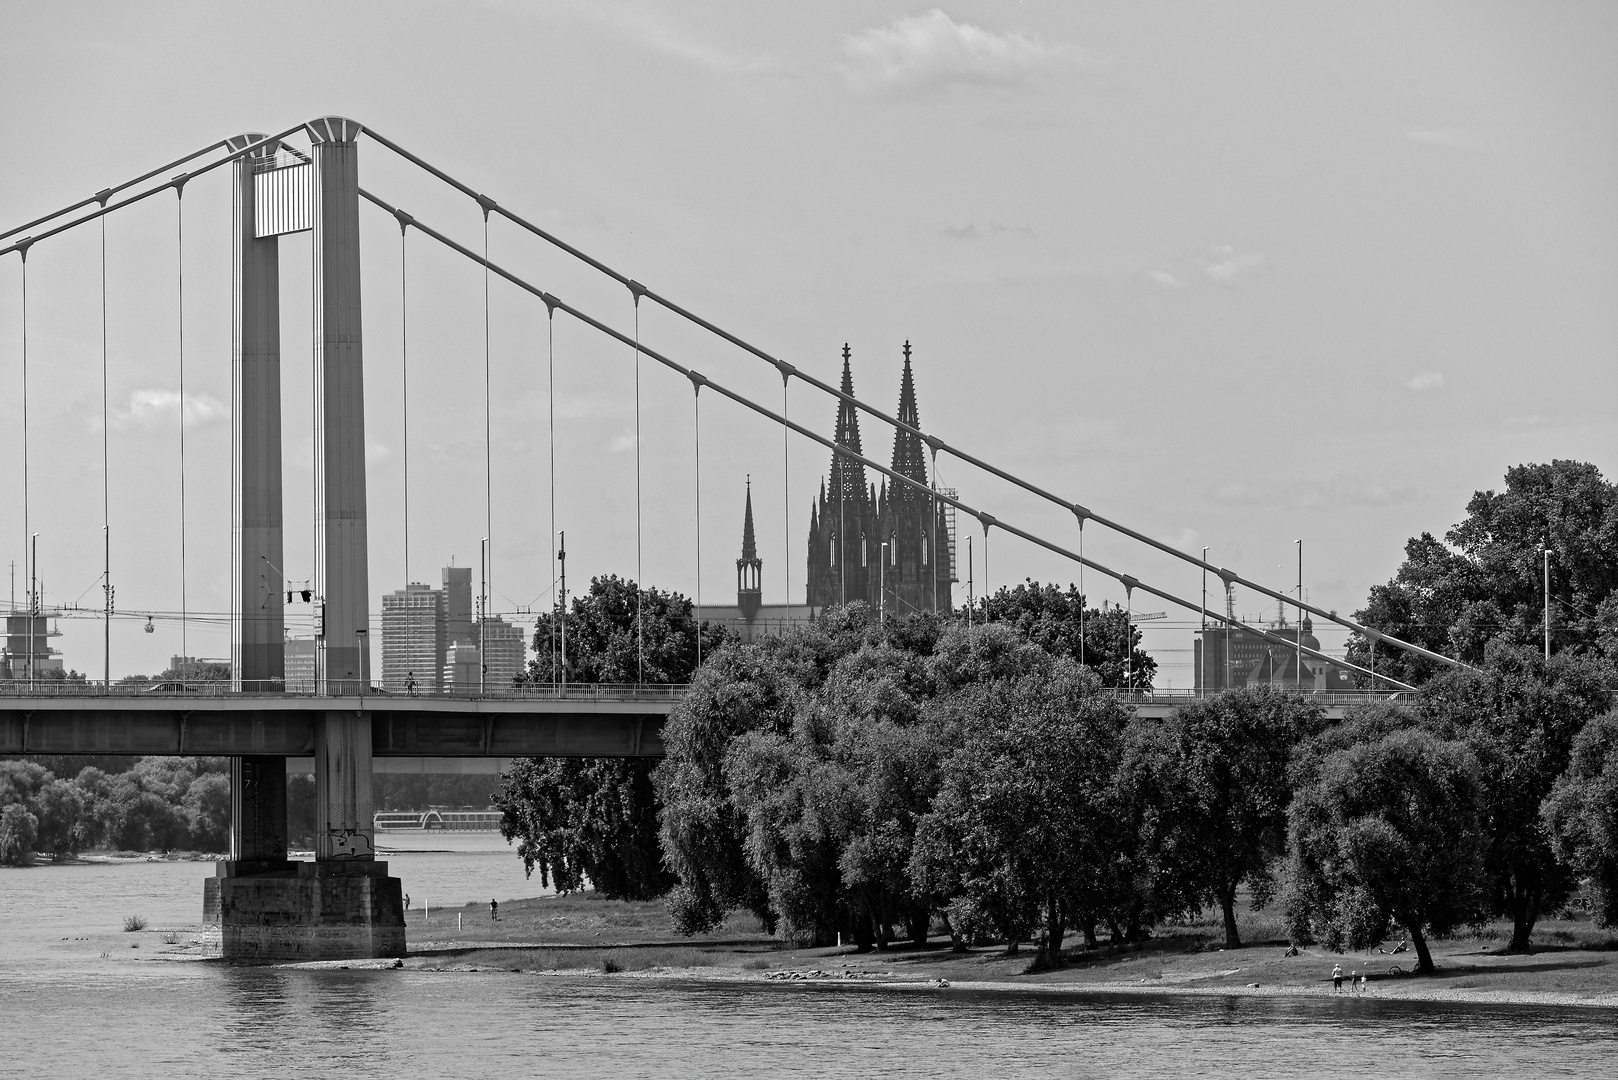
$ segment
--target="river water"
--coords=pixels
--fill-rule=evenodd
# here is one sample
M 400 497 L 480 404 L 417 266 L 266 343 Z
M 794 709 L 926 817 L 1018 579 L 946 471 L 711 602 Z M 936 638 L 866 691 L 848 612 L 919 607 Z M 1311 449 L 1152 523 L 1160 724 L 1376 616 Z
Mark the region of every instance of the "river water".
M 155 960 L 164 927 L 196 928 L 207 864 L 132 863 L 0 871 L 0 1077 L 343 1076 L 388 1078 L 607 1077 L 1156 1077 L 1341 1077 L 1611 1076 L 1618 1072 L 1618 1018 L 1611 1010 L 1459 1006 L 1367 999 L 1160 997 L 988 992 L 767 983 L 721 984 L 625 977 L 557 977 L 515 973 L 266 969 Z M 415 901 L 446 905 L 538 895 L 509 850 L 496 838 L 468 836 L 428 842 L 455 852 L 398 852 L 388 859 Z M 121 934 L 122 918 L 133 913 L 148 918 L 146 934 Z

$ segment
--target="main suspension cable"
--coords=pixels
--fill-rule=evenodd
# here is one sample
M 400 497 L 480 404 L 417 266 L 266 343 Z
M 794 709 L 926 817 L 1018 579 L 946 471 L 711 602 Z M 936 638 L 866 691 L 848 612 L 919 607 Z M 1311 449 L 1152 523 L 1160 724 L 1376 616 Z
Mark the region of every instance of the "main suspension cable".
M 1241 584 L 1278 601 L 1290 601 L 1285 594 L 1249 580 L 1229 569 L 1208 564 L 1199 558 L 1063 498 L 898 419 L 806 373 L 643 286 L 643 294 L 666 309 L 768 363 L 788 377 L 795 375 L 810 385 L 890 425 L 1026 491 L 1171 556 L 1209 570 L 1228 583 Z M 449 185 L 488 205 L 508 220 L 622 284 L 629 285 L 630 278 L 508 210 L 371 129 L 364 130 L 368 136 Z M 1297 605 L 1319 617 L 1359 632 L 1369 640 L 1379 641 L 1451 667 L 1469 668 L 1465 663 L 1379 632 L 1331 611 L 1305 603 Z
M 925 485 L 895 469 L 856 452 L 757 403 L 739 393 L 709 379 L 641 343 L 640 352 L 666 367 L 713 390 L 772 422 L 788 426 L 794 432 L 832 450 L 835 456 L 867 467 L 915 490 L 926 491 Z M 544 301 L 552 314 L 559 309 L 595 330 L 626 345 L 634 345 L 634 339 L 503 268 L 491 263 L 488 269 Z M 1074 552 L 1035 534 L 999 520 L 987 512 L 975 509 L 954 496 L 939 494 L 941 501 L 980 520 L 986 527 L 996 527 L 1072 561 L 1081 561 Z M 1130 586 L 1148 593 L 1189 611 L 1198 610 L 1197 604 L 1086 558 L 1080 563 Z M 416 220 L 416 227 L 448 248 L 474 261 L 480 261 L 479 255 L 440 232 Z M 1294 643 L 1229 616 L 1217 616 L 1229 626 L 1290 648 Z M 1372 674 L 1355 664 L 1306 647 L 1304 653 L 1348 670 Z M 363 196 L 391 214 L 395 209 L 367 191 L 360 191 Z M 1410 690 L 1415 688 L 1382 675 L 1376 677 L 1398 689 Z M 1378 631 L 1365 628 L 1374 640 L 1392 640 Z

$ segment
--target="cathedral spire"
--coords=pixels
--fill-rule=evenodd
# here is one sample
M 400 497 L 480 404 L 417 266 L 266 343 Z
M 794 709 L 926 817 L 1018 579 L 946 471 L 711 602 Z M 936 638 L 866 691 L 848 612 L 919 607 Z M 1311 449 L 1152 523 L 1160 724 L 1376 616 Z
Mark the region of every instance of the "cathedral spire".
M 751 624 L 762 604 L 761 580 L 762 576 L 762 563 L 758 556 L 751 501 L 750 474 L 747 479 L 742 550 L 741 558 L 736 561 L 737 573 L 737 594 L 738 606 L 745 621 Z
M 927 468 L 925 447 L 920 437 L 900 429 L 896 429 L 891 466 L 895 471 L 916 481 L 923 485 L 927 485 Z M 897 418 L 901 423 L 920 430 L 920 424 L 911 361 L 911 348 L 908 339 L 904 345 L 900 399 Z M 903 499 L 919 497 L 921 493 L 907 485 L 895 485 L 894 494 Z
M 839 495 L 846 500 L 858 501 L 864 499 L 866 486 L 863 465 L 850 461 L 834 451 L 831 470 L 832 482 L 831 498 L 835 501 Z M 840 400 L 836 426 L 836 443 L 858 454 L 863 454 L 858 423 L 858 415 L 855 406 L 846 400 Z M 846 342 L 843 348 L 843 361 L 841 393 L 853 397 L 850 347 Z

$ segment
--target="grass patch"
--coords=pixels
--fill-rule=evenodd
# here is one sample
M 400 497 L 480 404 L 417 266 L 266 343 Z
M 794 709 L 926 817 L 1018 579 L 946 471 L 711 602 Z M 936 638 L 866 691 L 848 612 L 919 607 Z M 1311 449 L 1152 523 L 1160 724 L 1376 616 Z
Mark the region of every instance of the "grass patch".
M 138 915 L 126 916 L 123 922 L 123 928 L 124 932 L 137 932 L 145 929 L 148 924 L 145 918 Z
M 764 970 L 771 968 L 771 962 L 767 959 L 760 957 L 756 957 L 745 960 L 741 963 L 740 967 L 746 970 Z
M 162 940 L 164 944 L 173 946 L 180 944 L 180 936 L 178 932 L 170 931 L 163 935 Z

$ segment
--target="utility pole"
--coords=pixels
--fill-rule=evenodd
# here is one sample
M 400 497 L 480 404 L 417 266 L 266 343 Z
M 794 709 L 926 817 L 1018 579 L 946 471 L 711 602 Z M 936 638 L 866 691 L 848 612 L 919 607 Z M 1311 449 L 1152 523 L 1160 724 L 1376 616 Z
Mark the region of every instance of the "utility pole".
M 113 609 L 113 589 L 110 577 L 110 529 L 104 525 L 104 572 L 103 581 L 105 597 L 104 624 L 104 689 L 110 689 L 110 621 Z
M 1301 640 L 1303 631 L 1302 626 L 1304 615 L 1302 604 L 1303 600 L 1302 565 L 1302 543 L 1301 538 L 1296 541 L 1297 549 L 1298 573 L 1297 581 L 1298 613 L 1295 628 L 1296 653 L 1295 664 L 1295 675 L 1297 686 L 1301 691 L 1302 687 Z
M 969 576 L 968 580 L 969 592 L 967 609 L 968 613 L 968 623 L 970 628 L 972 621 L 972 614 L 975 602 L 974 598 L 973 559 L 972 538 L 969 532 L 968 537 L 968 564 Z
M 1208 547 L 1204 546 L 1202 550 L 1203 571 L 1202 576 L 1202 596 L 1200 616 L 1201 625 L 1198 673 L 1198 688 L 1204 695 L 1207 689 L 1206 674 L 1206 663 L 1208 647 L 1207 628 L 1207 571 L 1206 567 Z
M 881 553 L 881 565 L 879 569 L 879 622 L 885 624 L 885 602 L 886 596 L 885 575 L 889 554 L 889 545 L 886 541 L 880 545 Z
M 1223 659 L 1224 676 L 1223 689 L 1228 690 L 1232 688 L 1232 622 L 1234 614 L 1233 609 L 1233 585 L 1226 581 L 1226 616 L 1223 636 L 1224 640 Z
M 37 584 L 38 571 L 37 558 L 37 544 L 38 532 L 31 534 L 29 556 L 31 565 L 28 575 L 28 657 L 27 667 L 30 689 L 33 689 L 36 668 L 35 647 L 35 630 L 39 608 L 39 602 Z
M 1544 652 L 1545 658 L 1548 662 L 1551 654 L 1550 631 L 1550 592 L 1549 569 L 1550 558 L 1552 553 L 1551 549 L 1547 548 L 1543 552 L 1544 612 Z
M 479 613 L 480 696 L 486 696 L 487 660 L 488 639 L 487 634 L 488 579 L 488 550 L 489 538 L 485 537 L 480 540 L 480 588 Z
M 560 541 L 558 555 L 560 566 L 560 615 L 559 620 L 560 642 L 559 686 L 561 695 L 565 695 L 566 687 L 566 607 L 567 599 L 565 561 L 566 556 L 565 545 L 565 530 L 558 533 Z

